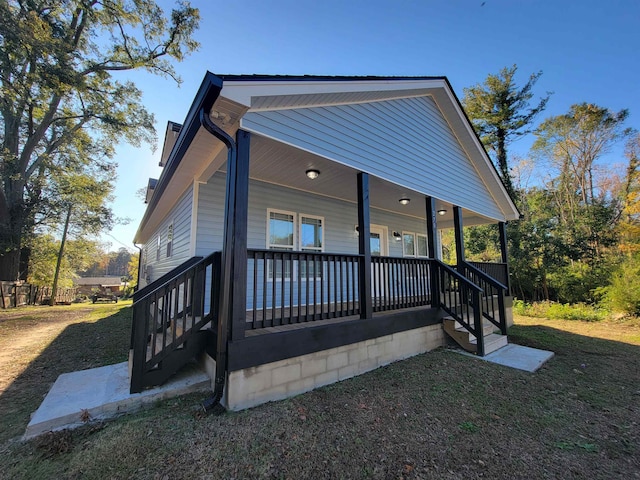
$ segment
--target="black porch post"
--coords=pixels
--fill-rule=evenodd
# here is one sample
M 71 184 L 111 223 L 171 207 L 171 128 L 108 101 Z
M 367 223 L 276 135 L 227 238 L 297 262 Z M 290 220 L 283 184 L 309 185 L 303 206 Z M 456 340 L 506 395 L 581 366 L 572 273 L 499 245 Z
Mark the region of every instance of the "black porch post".
M 370 228 L 369 193 L 369 178 L 367 173 L 360 172 L 357 176 L 358 208 L 359 254 L 363 256 L 359 264 L 359 292 L 360 314 L 361 319 L 367 319 L 372 318 L 373 311 L 372 307 L 371 284 L 371 261 Z
M 236 136 L 237 156 L 235 195 L 233 249 L 232 303 L 231 318 L 231 340 L 236 340 L 244 338 L 246 322 L 247 259 L 247 228 L 250 150 L 251 133 L 239 129 Z
M 436 258 L 436 249 L 437 241 L 436 237 L 437 233 L 437 226 L 435 201 L 432 196 L 425 197 L 427 230 L 428 254 L 429 258 L 434 259 Z M 435 268 L 430 268 L 430 288 L 431 302 L 432 306 L 437 306 L 435 303 L 439 296 L 437 272 Z
M 457 265 L 459 268 L 464 266 L 465 259 L 464 246 L 463 226 L 462 215 L 462 208 L 458 206 L 454 206 L 453 209 L 456 250 Z M 465 272 L 459 272 L 463 274 Z
M 507 239 L 506 222 L 498 222 L 499 230 L 499 236 L 501 256 L 502 263 L 504 263 L 506 272 L 505 285 L 507 288 L 506 295 L 510 297 L 510 276 L 509 269 Z

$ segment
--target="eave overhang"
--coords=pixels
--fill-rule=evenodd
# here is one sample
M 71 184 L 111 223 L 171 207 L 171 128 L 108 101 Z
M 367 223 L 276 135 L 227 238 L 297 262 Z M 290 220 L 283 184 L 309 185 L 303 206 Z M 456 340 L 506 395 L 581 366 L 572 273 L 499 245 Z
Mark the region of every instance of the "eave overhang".
M 158 181 L 136 234 L 134 238 L 134 243 L 141 243 L 143 234 L 157 208 L 163 199 L 163 195 L 177 170 L 184 156 L 201 127 L 199 117 L 200 111 L 204 108 L 208 113 L 219 96 L 222 88 L 223 82 L 221 78 L 207 71 L 186 117 L 182 127 L 168 157 L 166 164 Z

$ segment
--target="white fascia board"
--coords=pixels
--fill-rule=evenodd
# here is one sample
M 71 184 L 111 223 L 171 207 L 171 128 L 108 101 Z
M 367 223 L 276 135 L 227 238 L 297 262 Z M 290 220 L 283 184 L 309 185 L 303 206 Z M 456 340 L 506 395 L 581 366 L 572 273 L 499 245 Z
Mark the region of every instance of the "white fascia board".
M 284 80 L 264 81 L 239 81 L 225 80 L 221 95 L 246 107 L 251 108 L 254 97 L 344 93 L 357 92 L 377 92 L 442 88 L 447 84 L 443 79 L 395 80 L 391 79 L 381 80 L 363 80 L 294 80 L 288 81 Z

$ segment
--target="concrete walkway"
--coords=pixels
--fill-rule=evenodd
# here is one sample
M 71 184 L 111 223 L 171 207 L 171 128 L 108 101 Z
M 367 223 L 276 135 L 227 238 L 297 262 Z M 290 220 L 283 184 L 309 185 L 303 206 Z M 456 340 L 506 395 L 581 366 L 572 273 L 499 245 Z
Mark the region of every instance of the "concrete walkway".
M 211 390 L 211 383 L 208 375 L 195 364 L 183 370 L 171 380 L 162 386 L 146 390 L 138 394 L 129 394 L 129 378 L 127 361 L 119 364 L 64 374 L 60 375 L 38 409 L 33 415 L 22 439 L 28 439 L 50 431 L 78 427 L 90 421 L 108 418 L 134 411 L 144 406 L 165 399 L 180 396 L 191 392 Z M 512 344 L 508 345 L 484 357 L 479 357 L 464 351 L 455 350 L 481 360 L 531 372 L 534 372 L 553 356 L 553 352 Z
M 465 351 L 457 350 L 459 353 L 482 360 L 505 366 L 530 372 L 535 372 L 545 363 L 554 356 L 554 352 L 513 344 L 509 344 L 483 357 L 480 357 Z
M 113 417 L 119 414 L 128 413 L 147 405 L 161 400 L 178 396 L 197 391 L 207 391 L 211 389 L 211 383 L 207 374 L 195 365 L 186 368 L 164 385 L 135 394 L 129 394 L 129 383 L 128 362 L 64 374 L 60 375 L 38 409 L 32 416 L 22 439 L 27 439 L 49 431 L 78 427 L 89 421 Z

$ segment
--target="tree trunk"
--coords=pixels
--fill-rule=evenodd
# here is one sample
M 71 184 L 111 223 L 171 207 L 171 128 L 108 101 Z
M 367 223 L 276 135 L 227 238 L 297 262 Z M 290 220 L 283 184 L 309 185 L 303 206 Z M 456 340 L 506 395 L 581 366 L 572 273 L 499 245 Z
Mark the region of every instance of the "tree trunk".
M 50 305 L 55 305 L 56 301 L 58 280 L 60 271 L 61 263 L 63 257 L 65 244 L 72 211 L 72 205 L 70 204 L 68 208 L 67 215 L 65 221 L 61 242 L 60 249 L 58 254 L 54 276 Z
M 0 223 L 0 280 L 9 281 L 15 281 L 19 279 L 20 267 L 21 241 L 21 236 L 24 220 L 24 210 L 21 208 L 14 208 L 9 211 L 8 221 Z

